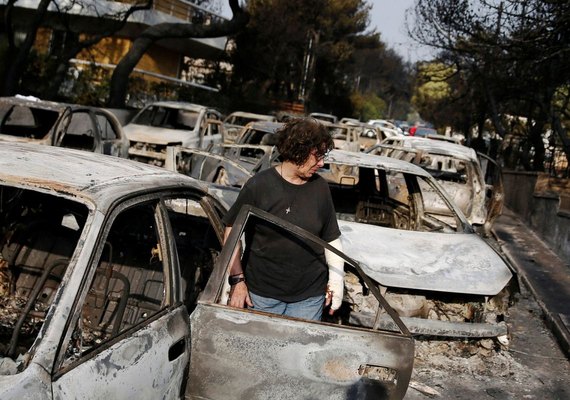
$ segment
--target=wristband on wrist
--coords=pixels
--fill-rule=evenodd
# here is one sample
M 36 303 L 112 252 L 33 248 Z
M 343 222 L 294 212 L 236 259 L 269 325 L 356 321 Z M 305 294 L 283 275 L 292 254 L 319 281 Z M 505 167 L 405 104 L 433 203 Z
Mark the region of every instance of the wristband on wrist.
M 233 286 L 240 282 L 245 282 L 245 278 L 243 275 L 239 274 L 237 275 L 239 276 L 230 276 L 228 277 L 228 281 L 230 286 Z

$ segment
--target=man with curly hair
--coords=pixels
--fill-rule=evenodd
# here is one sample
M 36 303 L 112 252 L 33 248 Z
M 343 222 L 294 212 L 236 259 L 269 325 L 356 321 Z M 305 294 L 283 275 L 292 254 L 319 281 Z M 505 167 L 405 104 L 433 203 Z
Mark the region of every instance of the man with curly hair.
M 266 224 L 258 223 L 245 230 L 246 243 L 244 255 L 233 263 L 230 273 L 230 305 L 237 308 L 251 307 L 256 310 L 305 319 L 320 320 L 324 307 L 330 305 L 330 315 L 341 306 L 343 293 L 344 261 L 329 250 L 306 242 Z M 294 224 L 316 235 L 340 250 L 340 233 L 330 192 L 327 182 L 316 173 L 323 165 L 327 154 L 334 146 L 333 140 L 325 127 L 314 119 L 295 119 L 287 122 L 277 134 L 277 145 L 282 163 L 272 168 L 259 172 L 244 185 L 235 203 L 224 218 L 226 239 L 242 205 L 252 205 Z

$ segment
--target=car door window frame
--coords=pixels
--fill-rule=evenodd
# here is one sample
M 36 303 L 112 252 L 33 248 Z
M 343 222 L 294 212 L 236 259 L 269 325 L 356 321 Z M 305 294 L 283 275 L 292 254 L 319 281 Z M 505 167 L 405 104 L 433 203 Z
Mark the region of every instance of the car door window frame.
M 103 228 L 98 235 L 97 242 L 90 258 L 88 270 L 78 291 L 74 305 L 70 313 L 70 317 L 66 323 L 65 332 L 60 343 L 54 369 L 54 379 L 110 347 L 135 330 L 139 330 L 142 324 L 147 325 L 169 311 L 175 305 L 180 302 L 177 294 L 173 289 L 173 277 L 171 273 L 173 258 L 166 242 L 164 220 L 164 216 L 161 211 L 162 193 L 151 193 L 125 200 L 109 212 L 108 216 L 102 224 Z M 92 282 L 95 277 L 97 266 L 100 261 L 111 229 L 119 214 L 130 208 L 146 203 L 154 203 L 154 215 L 156 226 L 156 232 L 162 258 L 164 278 L 163 280 L 165 293 L 163 298 L 164 302 L 159 311 L 147 319 L 132 326 L 106 341 L 96 348 L 66 364 L 66 353 L 67 347 L 76 328 Z

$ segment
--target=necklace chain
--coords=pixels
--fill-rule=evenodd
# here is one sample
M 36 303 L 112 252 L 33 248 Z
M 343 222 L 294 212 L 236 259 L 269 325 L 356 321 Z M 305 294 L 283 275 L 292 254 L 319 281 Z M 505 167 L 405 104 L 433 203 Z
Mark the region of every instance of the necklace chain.
M 285 214 L 289 214 L 292 210 L 292 207 L 296 199 L 298 188 L 299 187 L 295 187 L 294 195 L 293 196 L 292 200 L 289 201 L 289 205 L 288 206 L 285 210 Z M 282 179 L 288 182 L 284 176 L 283 171 L 283 164 L 281 164 L 280 167 L 280 175 Z M 284 196 L 287 192 L 287 190 L 282 181 L 281 184 L 284 192 Z

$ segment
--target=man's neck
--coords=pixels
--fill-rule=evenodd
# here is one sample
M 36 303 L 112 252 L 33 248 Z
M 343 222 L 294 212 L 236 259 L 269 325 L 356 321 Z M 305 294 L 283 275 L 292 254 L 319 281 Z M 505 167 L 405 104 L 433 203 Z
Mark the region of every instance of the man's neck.
M 280 165 L 276 167 L 278 172 L 282 177 L 284 179 L 290 183 L 298 185 L 304 184 L 308 181 L 299 176 L 298 170 L 298 166 L 293 163 L 289 161 L 285 161 Z

